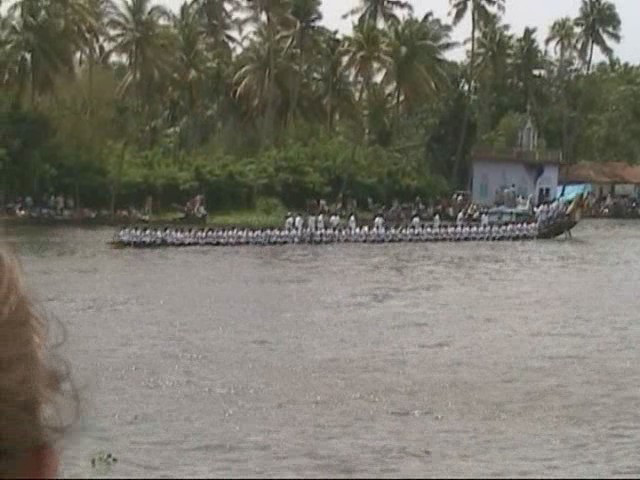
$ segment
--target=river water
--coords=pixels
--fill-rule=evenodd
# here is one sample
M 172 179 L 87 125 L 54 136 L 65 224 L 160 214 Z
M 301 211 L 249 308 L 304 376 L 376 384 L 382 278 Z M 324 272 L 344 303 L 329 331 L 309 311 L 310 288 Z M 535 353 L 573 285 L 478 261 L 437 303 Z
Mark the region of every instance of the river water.
M 82 394 L 83 416 L 68 439 L 63 458 L 63 475 L 70 477 L 94 475 L 89 461 L 97 451 L 112 452 L 120 461 L 102 476 L 229 477 L 262 476 L 640 476 L 640 223 L 586 220 L 574 230 L 574 239 L 516 243 L 411 244 L 119 250 L 108 249 L 111 229 L 0 227 L 0 238 L 18 247 L 31 286 L 43 307 L 68 327 L 64 350 Z

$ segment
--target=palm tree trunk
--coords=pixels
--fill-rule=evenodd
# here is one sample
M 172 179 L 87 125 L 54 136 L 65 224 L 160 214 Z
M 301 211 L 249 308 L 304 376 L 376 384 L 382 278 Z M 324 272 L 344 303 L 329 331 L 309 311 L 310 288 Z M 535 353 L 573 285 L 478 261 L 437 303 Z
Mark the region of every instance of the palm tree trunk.
M 120 157 L 116 171 L 116 176 L 111 187 L 111 202 L 110 209 L 112 218 L 115 218 L 115 212 L 117 197 L 119 192 L 126 154 L 126 143 L 123 143 Z
M 358 97 L 358 103 L 362 109 L 362 104 L 363 99 L 366 91 L 368 101 L 370 98 L 370 91 L 371 81 L 368 77 L 363 80 Z M 368 137 L 369 131 L 369 126 L 368 122 L 369 114 L 369 105 L 367 105 L 367 108 L 363 108 L 363 144 L 366 143 Z
M 31 97 L 30 100 L 32 109 L 35 109 L 36 95 L 36 82 L 37 74 L 36 76 L 37 63 L 37 59 L 34 58 L 33 51 L 31 57 L 31 68 L 30 77 L 31 77 L 30 81 L 31 85 L 30 93 Z
M 266 15 L 267 19 L 268 41 L 269 42 L 268 51 L 269 72 L 268 77 L 267 106 L 263 121 L 261 137 L 261 147 L 265 147 L 265 143 L 271 144 L 271 133 L 273 128 L 274 114 L 274 110 L 275 106 L 274 101 L 275 92 L 274 83 L 275 59 L 274 50 L 274 45 L 275 39 L 273 21 L 268 11 Z
M 587 75 L 590 74 L 591 70 L 592 63 L 593 59 L 594 51 L 594 43 L 595 42 L 591 41 L 590 46 L 590 50 L 587 67 Z
M 563 159 L 568 159 L 569 155 L 568 142 L 568 138 L 569 134 L 568 129 L 568 108 L 565 72 L 566 67 L 565 64 L 565 49 L 561 47 L 560 56 L 560 77 L 561 87 L 562 109 L 562 149 Z
M 300 50 L 299 61 L 299 71 L 296 79 L 292 96 L 291 104 L 289 110 L 289 120 L 290 124 L 293 124 L 295 113 L 297 109 L 297 105 L 301 88 L 302 80 L 302 71 L 304 67 L 304 63 L 305 59 L 304 54 L 304 47 L 303 49 L 304 41 L 303 32 L 301 31 L 298 41 Z
M 329 78 L 329 83 L 328 101 L 327 110 L 327 127 L 330 134 L 333 130 L 333 78 Z
M 363 78 L 359 91 L 357 101 L 359 103 L 361 103 L 364 96 L 365 91 L 366 87 L 366 82 Z
M 475 60 L 475 48 L 477 23 L 475 8 L 472 7 L 472 20 L 471 43 L 471 52 L 469 69 L 468 74 L 468 101 L 465 108 L 462 127 L 454 164 L 452 175 L 452 180 L 457 184 L 459 183 L 460 171 L 464 155 L 464 147 L 466 140 L 467 133 L 470 116 L 470 112 L 472 97 L 474 68 Z
M 136 86 L 137 106 L 138 112 L 141 113 L 143 109 L 143 89 L 140 60 L 139 57 L 139 49 L 136 47 L 134 50 L 133 65 L 133 69 L 135 77 Z
M 339 190 L 340 197 L 344 197 L 346 191 L 349 178 L 352 170 L 355 163 L 355 158 L 357 150 L 358 144 L 354 142 L 351 152 L 349 163 L 349 167 L 344 169 L 342 173 L 343 175 L 340 191 Z
M 94 63 L 93 53 L 88 54 L 88 63 L 89 61 L 88 70 L 88 83 L 89 81 L 88 90 L 88 118 L 91 120 L 93 111 L 93 97 Z
M 584 108 L 584 90 L 578 99 L 577 108 L 575 116 L 576 120 L 572 126 L 570 137 L 567 148 L 569 150 L 574 151 L 578 134 L 579 127 L 578 123 L 582 121 L 582 112 Z M 590 41 L 589 56 L 587 60 L 587 75 L 590 75 L 593 60 L 594 50 L 595 45 L 593 41 Z

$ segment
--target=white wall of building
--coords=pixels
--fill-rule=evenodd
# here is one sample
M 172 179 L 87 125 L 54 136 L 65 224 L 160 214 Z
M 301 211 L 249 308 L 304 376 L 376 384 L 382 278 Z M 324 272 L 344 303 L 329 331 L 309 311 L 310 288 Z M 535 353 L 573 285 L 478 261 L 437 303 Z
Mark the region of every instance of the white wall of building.
M 550 198 L 554 199 L 557 191 L 559 170 L 558 165 L 544 165 L 542 174 L 536 182 L 536 177 L 539 172 L 539 167 L 535 165 L 528 165 L 523 163 L 509 162 L 475 161 L 473 165 L 472 196 L 473 202 L 482 205 L 493 205 L 496 197 L 496 191 L 515 185 L 517 194 L 526 197 L 532 194 L 537 203 L 540 189 L 549 189 Z

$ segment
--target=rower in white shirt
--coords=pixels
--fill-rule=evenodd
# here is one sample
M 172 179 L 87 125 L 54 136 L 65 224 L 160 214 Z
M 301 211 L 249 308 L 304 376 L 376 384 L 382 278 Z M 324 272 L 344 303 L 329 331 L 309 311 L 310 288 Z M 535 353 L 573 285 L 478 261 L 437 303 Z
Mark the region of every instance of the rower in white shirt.
M 422 232 L 421 239 L 424 241 L 429 241 L 436 240 L 435 235 L 435 230 L 432 230 L 430 226 L 425 227 Z
M 366 225 L 362 227 L 362 228 L 360 231 L 360 241 L 365 242 L 367 242 L 369 239 L 369 227 Z
M 355 216 L 356 215 L 352 213 L 349 218 L 348 223 L 348 227 L 351 232 L 353 232 L 356 230 L 357 226 L 357 220 Z
M 384 228 L 384 219 L 382 215 L 383 214 L 377 214 L 374 220 L 374 230 L 378 231 L 382 231 Z
M 413 216 L 411 222 L 411 226 L 415 229 L 419 228 L 421 225 L 421 220 L 420 216 L 416 211 Z
M 316 217 L 313 215 L 309 215 L 307 219 L 307 228 L 311 234 L 312 233 L 315 232 L 317 224 L 316 223 Z
M 340 218 L 337 213 L 332 214 L 329 221 L 331 229 L 337 229 L 340 223 Z
M 286 230 L 290 230 L 293 228 L 294 224 L 294 220 L 293 215 L 289 212 L 287 215 L 285 222 L 285 228 Z

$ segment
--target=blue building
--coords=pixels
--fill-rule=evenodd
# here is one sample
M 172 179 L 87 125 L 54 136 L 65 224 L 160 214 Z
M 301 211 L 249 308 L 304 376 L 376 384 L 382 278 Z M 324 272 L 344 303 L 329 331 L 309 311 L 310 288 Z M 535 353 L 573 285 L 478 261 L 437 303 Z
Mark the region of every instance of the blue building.
M 501 202 L 504 190 L 515 189 L 516 195 L 526 198 L 531 197 L 536 204 L 545 201 L 553 200 L 556 196 L 559 178 L 559 168 L 562 162 L 561 152 L 538 149 L 538 133 L 529 117 L 520 130 L 518 138 L 518 146 L 510 149 L 499 149 L 478 147 L 472 153 L 472 169 L 471 192 L 472 200 L 475 204 L 490 206 Z

